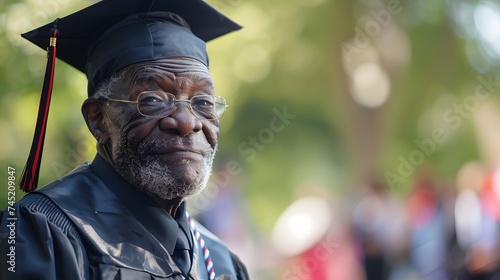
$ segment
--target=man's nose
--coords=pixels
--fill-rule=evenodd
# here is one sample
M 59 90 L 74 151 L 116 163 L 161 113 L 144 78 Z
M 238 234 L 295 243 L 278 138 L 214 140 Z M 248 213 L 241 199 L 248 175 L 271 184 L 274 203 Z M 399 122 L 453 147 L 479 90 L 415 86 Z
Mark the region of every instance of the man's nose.
M 188 135 L 191 133 L 200 131 L 202 128 L 202 123 L 191 111 L 188 103 L 184 102 L 177 102 L 175 107 L 171 114 L 160 121 L 160 129 L 170 130 L 174 130 L 178 131 L 179 135 L 184 136 Z

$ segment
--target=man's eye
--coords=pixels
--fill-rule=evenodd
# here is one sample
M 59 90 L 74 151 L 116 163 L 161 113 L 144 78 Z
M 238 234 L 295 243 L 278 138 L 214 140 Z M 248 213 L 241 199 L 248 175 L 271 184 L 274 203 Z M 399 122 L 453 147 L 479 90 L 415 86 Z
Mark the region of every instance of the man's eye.
M 152 96 L 147 96 L 142 98 L 141 98 L 140 102 L 143 103 L 158 103 L 164 101 L 158 97 Z
M 195 104 L 193 104 L 194 106 L 203 107 L 212 107 L 214 106 L 213 101 L 209 98 L 199 98 L 192 102 Z

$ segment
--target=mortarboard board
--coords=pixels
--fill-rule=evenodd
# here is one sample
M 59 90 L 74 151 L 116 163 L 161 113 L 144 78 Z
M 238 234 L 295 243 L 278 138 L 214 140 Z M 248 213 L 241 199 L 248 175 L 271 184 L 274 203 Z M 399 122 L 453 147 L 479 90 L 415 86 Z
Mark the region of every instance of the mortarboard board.
M 124 66 L 139 62 L 182 55 L 198 59 L 203 61 L 205 42 L 235 30 L 241 27 L 202 0 L 129 0 L 125 1 L 115 0 L 104 0 L 66 17 L 59 19 L 57 25 L 60 34 L 57 40 L 57 58 L 61 59 L 87 75 L 90 83 L 94 83 L 93 79 L 101 67 L 110 67 L 104 63 L 109 60 L 116 59 L 120 60 L 119 65 L 114 65 L 110 72 L 117 72 L 116 67 Z M 21 35 L 45 51 L 49 42 L 49 34 L 54 25 L 50 23 L 46 25 Z M 155 26 L 150 25 L 151 20 L 161 23 L 156 30 L 152 30 Z M 94 88 L 89 88 L 89 96 L 93 93 Z M 183 25 L 188 28 L 178 28 Z
M 92 95 L 101 83 L 125 67 L 136 63 L 176 57 L 186 57 L 196 59 L 208 66 L 208 57 L 205 46 L 205 42 L 241 28 L 241 27 L 202 0 L 103 0 L 93 5 L 22 35 L 22 36 L 43 49 L 48 48 L 48 60 L 39 108 L 35 134 L 27 163 L 20 182 L 21 190 L 30 191 L 36 189 L 50 101 L 55 62 L 56 57 L 66 62 L 87 75 L 88 81 L 88 96 Z

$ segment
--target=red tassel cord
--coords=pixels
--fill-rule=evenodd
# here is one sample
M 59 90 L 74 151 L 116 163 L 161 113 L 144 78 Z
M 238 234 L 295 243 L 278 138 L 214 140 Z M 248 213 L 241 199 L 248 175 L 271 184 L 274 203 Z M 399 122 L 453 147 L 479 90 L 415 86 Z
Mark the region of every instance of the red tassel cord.
M 23 171 L 19 185 L 22 190 L 26 192 L 34 191 L 37 187 L 43 149 L 49 111 L 49 109 L 52 92 L 56 58 L 56 40 L 59 33 L 57 26 L 58 19 L 56 19 L 50 32 L 50 41 L 48 49 L 47 47 L 48 58 L 41 95 L 39 106 L 37 119 L 34 136 L 28 159 Z

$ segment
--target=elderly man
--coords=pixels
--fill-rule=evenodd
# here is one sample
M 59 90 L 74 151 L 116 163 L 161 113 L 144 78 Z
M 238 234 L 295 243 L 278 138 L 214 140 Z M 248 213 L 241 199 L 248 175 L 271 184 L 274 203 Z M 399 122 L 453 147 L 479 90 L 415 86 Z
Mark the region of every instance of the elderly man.
M 35 192 L 31 192 L 2 215 L 0 242 L 2 254 L 10 253 L 15 255 L 14 262 L 4 261 L 0 263 L 2 279 L 248 279 L 244 265 L 219 240 L 190 217 L 186 210 L 185 198 L 200 192 L 208 181 L 218 141 L 219 121 L 226 107 L 225 100 L 215 94 L 213 82 L 209 73 L 205 42 L 241 27 L 200 0 L 180 0 L 132 1 L 106 0 L 45 26 L 23 36 L 45 49 L 48 33 L 58 37 L 56 56 L 87 74 L 89 99 L 83 103 L 82 112 L 88 128 L 97 140 L 97 154 L 93 162 L 80 166 L 69 174 Z M 14 238 L 8 225 L 14 221 L 15 225 Z M 43 142 L 43 136 L 37 135 L 35 143 Z M 29 163 L 26 170 L 33 170 L 33 163 Z

